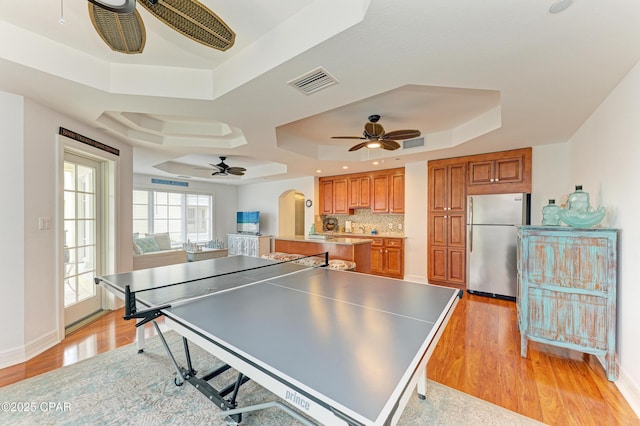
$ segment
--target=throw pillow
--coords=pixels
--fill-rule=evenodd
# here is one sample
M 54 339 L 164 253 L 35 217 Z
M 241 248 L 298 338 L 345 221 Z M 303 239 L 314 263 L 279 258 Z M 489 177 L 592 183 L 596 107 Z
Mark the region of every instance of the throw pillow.
M 140 249 L 143 253 L 147 253 L 151 252 L 160 251 L 160 249 L 154 237 L 146 237 L 144 238 L 139 238 L 134 240 L 134 242 Z
M 155 240 L 160 250 L 169 250 L 172 248 L 169 233 L 156 233 L 158 234 L 153 234 L 151 235 Z
M 135 239 L 134 238 L 133 245 L 133 254 L 135 255 L 139 255 L 143 254 L 142 251 L 139 246 L 135 243 Z

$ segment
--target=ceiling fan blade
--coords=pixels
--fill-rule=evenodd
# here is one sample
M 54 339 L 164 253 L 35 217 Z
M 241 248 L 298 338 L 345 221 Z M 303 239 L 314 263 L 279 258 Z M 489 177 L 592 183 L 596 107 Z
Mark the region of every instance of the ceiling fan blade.
M 421 132 L 418 130 L 410 130 L 400 130 L 394 131 L 387 133 L 382 137 L 385 139 L 403 140 L 415 138 L 420 136 Z
M 367 122 L 365 125 L 364 129 L 364 133 L 366 137 L 371 138 L 376 138 L 383 135 L 385 133 L 384 130 L 383 126 L 377 123 Z
M 246 169 L 242 167 L 230 167 L 225 170 L 229 173 L 235 174 L 236 173 L 242 173 L 246 171 Z
M 207 7 L 195 0 L 188 1 L 180 0 L 158 0 L 154 2 L 144 0 L 139 2 L 146 9 L 157 18 L 173 29 L 187 37 L 204 45 L 218 50 L 225 51 L 234 45 L 235 39 L 235 34 L 226 23 Z
M 368 142 L 364 142 L 360 143 L 351 147 L 349 150 L 351 153 L 351 151 L 355 151 L 360 149 L 366 146 Z
M 390 140 L 382 139 L 380 141 L 382 145 L 381 147 L 386 150 L 395 150 L 399 148 L 400 148 L 400 144 L 394 140 Z
M 217 171 L 222 171 L 225 169 L 224 165 L 225 167 L 224 163 L 221 163 L 217 165 L 215 165 L 211 163 L 209 163 L 212 168 L 219 170 Z
M 93 3 L 98 6 L 109 11 L 122 14 L 123 13 L 129 13 L 133 11 L 136 6 L 136 0 L 125 0 L 115 4 L 113 1 L 95 0 L 89 0 L 89 2 Z
M 367 138 L 359 136 L 333 136 L 332 139 L 355 139 L 366 140 Z
M 120 53 L 135 54 L 142 53 L 145 45 L 146 37 L 145 27 L 139 14 L 136 9 L 129 13 L 115 13 L 101 7 L 88 2 L 88 8 L 91 21 L 96 31 L 107 45 L 113 50 Z
M 239 170 L 235 170 L 229 169 L 227 171 L 228 174 L 239 176 L 243 176 L 245 174 L 244 171 Z

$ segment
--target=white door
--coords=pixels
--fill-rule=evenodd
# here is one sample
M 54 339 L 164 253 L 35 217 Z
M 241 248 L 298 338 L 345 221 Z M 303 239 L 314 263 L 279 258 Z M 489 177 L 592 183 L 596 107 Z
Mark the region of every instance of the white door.
M 101 292 L 94 283 L 94 278 L 100 269 L 98 262 L 100 258 L 100 199 L 100 174 L 101 163 L 93 160 L 65 152 L 64 171 L 64 242 L 63 287 L 65 314 L 65 327 L 73 324 L 93 314 L 101 309 Z

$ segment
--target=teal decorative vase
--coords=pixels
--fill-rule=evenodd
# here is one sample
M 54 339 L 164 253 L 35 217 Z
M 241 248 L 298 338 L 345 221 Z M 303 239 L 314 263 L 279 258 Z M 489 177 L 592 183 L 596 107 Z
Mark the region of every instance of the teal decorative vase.
M 543 217 L 542 221 L 542 225 L 556 226 L 560 225 L 560 212 L 561 208 L 555 204 L 555 199 L 549 199 L 549 204 L 543 207 L 542 212 Z
M 575 185 L 575 192 L 571 193 L 568 197 L 568 207 L 569 209 L 579 213 L 585 213 L 589 211 L 590 207 L 590 203 L 589 194 L 582 190 L 582 185 Z

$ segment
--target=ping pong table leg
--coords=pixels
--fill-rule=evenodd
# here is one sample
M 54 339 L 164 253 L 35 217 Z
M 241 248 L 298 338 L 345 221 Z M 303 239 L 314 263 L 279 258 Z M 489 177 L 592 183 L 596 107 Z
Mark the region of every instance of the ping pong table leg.
M 184 378 L 183 373 L 171 351 L 156 321 L 154 319 L 152 322 L 161 341 L 177 373 L 176 377 L 173 382 L 178 386 L 182 386 L 184 382 Z
M 136 329 L 136 345 L 138 350 L 138 354 L 144 352 L 145 341 L 144 326 L 137 326 Z M 135 320 L 138 323 L 143 319 L 139 318 Z
M 418 397 L 423 400 L 426 399 L 426 365 L 425 365 L 418 370 L 418 374 L 417 389 Z

